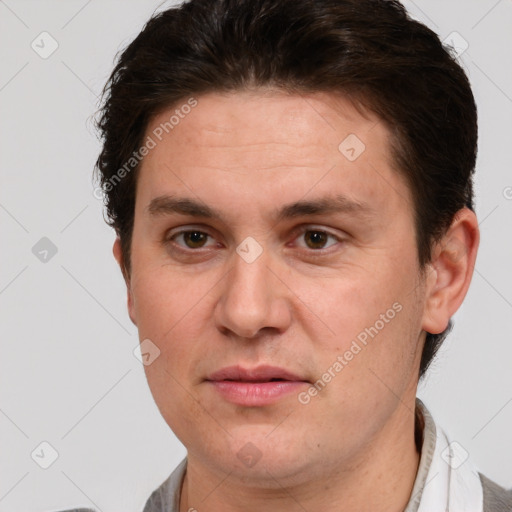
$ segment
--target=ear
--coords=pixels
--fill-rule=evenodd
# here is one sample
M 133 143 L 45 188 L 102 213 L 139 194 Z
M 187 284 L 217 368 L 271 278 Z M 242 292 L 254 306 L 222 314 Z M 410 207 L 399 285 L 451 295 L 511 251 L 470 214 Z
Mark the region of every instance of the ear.
M 127 303 L 128 311 L 130 318 L 135 325 L 137 325 L 134 304 L 133 295 L 131 287 L 131 281 L 129 273 L 126 267 L 121 243 L 119 236 L 116 237 L 113 247 L 113 253 L 116 260 L 119 265 L 124 279 L 127 287 Z
M 480 238 L 477 218 L 473 211 L 467 208 L 463 208 L 456 214 L 452 223 L 442 240 L 434 246 L 431 265 L 427 268 L 427 292 L 422 327 L 425 331 L 434 334 L 439 334 L 447 328 L 450 319 L 460 306 L 468 290 L 473 273 Z

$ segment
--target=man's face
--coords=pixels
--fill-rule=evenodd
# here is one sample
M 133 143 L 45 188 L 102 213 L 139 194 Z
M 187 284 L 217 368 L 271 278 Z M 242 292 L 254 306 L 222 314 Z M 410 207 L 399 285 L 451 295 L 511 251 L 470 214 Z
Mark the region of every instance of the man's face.
M 425 289 L 419 273 L 411 194 L 400 174 L 393 169 L 387 128 L 375 118 L 362 117 L 347 100 L 324 94 L 293 96 L 276 93 L 245 93 L 199 95 L 197 105 L 166 134 L 157 128 L 171 118 L 179 104 L 155 117 L 146 131 L 157 143 L 143 161 L 138 179 L 129 286 L 129 313 L 138 327 L 141 340 L 150 339 L 162 352 L 145 370 L 152 393 L 165 420 L 188 450 L 189 458 L 227 474 L 236 466 L 237 472 L 257 480 L 318 475 L 359 463 L 393 428 L 413 421 L 410 406 L 414 400 L 421 349 Z M 296 376 L 291 383 L 265 383 L 277 369 L 251 383 L 251 374 L 211 375 L 229 366 L 250 371 L 266 365 L 276 366 Z M 322 209 L 309 204 L 325 202 L 336 207 Z M 208 209 L 221 217 L 206 215 Z

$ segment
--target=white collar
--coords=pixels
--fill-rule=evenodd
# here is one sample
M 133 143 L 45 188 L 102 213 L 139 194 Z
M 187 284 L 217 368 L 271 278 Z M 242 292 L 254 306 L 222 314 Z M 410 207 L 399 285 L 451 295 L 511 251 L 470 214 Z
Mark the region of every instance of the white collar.
M 435 422 L 427 409 L 421 401 L 417 398 L 416 403 L 423 415 L 425 422 L 422 451 L 420 466 L 410 502 L 405 512 L 483 512 L 483 490 L 481 480 L 477 469 L 468 458 L 468 454 L 459 442 L 450 440 L 446 434 Z M 427 475 L 421 475 L 422 469 Z

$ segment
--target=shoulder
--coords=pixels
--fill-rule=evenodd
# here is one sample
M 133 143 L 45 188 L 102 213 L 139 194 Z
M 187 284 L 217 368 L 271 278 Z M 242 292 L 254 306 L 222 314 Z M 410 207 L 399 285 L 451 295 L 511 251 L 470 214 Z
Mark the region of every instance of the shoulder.
M 482 483 L 483 491 L 483 512 L 512 512 L 512 489 L 507 490 L 488 478 L 479 472 L 480 479 Z
M 145 506 L 142 512 L 178 512 L 181 492 L 181 486 L 186 472 L 187 462 L 187 458 L 185 457 L 166 480 L 153 492 L 147 501 Z

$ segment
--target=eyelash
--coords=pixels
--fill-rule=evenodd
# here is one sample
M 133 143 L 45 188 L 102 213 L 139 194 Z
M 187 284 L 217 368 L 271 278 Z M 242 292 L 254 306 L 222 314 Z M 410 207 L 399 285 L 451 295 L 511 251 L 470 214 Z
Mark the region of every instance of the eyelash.
M 178 251 L 189 253 L 200 252 L 204 249 L 209 247 L 201 247 L 196 249 L 190 248 L 186 248 L 176 243 L 175 240 L 178 237 L 188 233 L 198 233 L 206 235 L 213 239 L 213 237 L 206 232 L 199 229 L 188 229 L 179 231 L 165 237 L 164 243 L 167 245 L 174 244 Z M 323 229 L 319 229 L 309 226 L 304 226 L 293 232 L 294 240 L 309 232 L 318 233 L 322 233 L 335 240 L 339 243 L 343 242 L 343 239 Z M 302 249 L 314 254 L 320 255 L 331 247 L 337 244 L 331 244 L 330 246 L 318 249 L 312 249 L 304 246 Z

